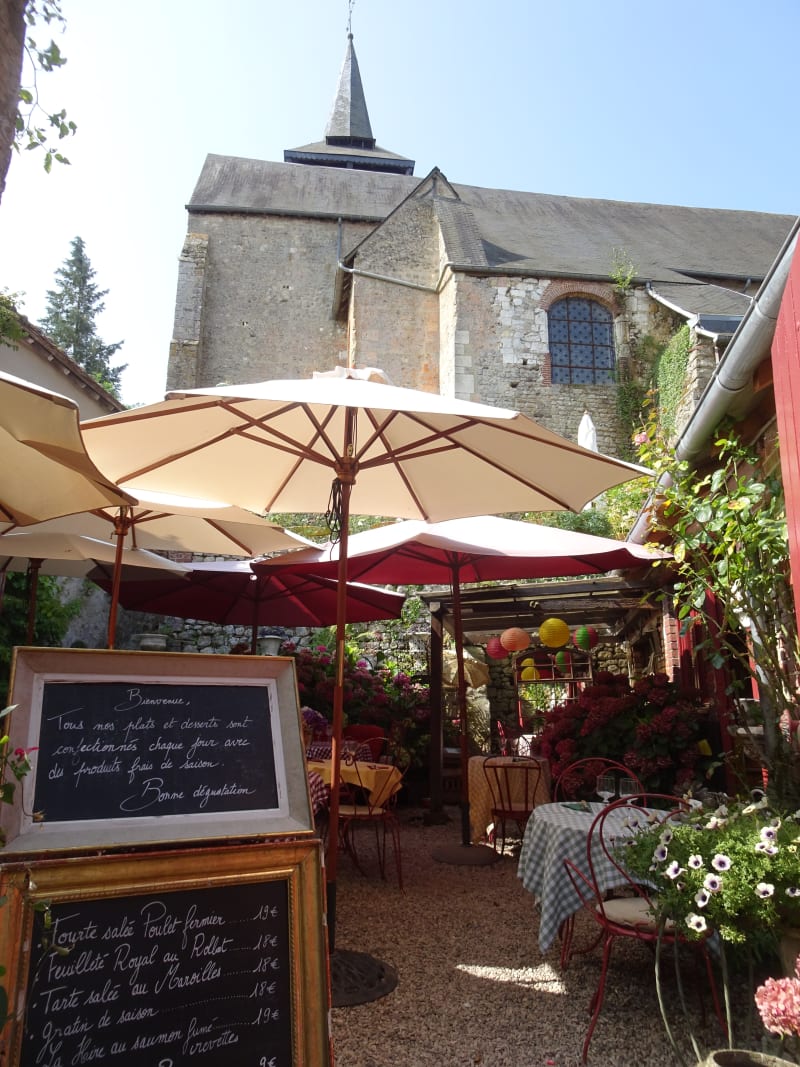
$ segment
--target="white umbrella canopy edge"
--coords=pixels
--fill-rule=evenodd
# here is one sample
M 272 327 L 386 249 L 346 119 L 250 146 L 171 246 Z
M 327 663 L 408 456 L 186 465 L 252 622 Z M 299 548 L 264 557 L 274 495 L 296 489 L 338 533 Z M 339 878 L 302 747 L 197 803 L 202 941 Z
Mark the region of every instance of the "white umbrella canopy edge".
M 78 406 L 73 400 L 0 370 L 0 453 L 3 457 L 3 469 L 0 473 L 0 529 L 13 524 L 28 524 L 92 507 L 130 503 L 133 498 L 117 486 L 95 464 L 86 450 L 80 428 Z
M 85 512 L 51 519 L 24 529 L 37 532 L 71 534 L 116 541 L 121 534 L 124 549 L 140 548 L 155 551 L 186 551 L 248 558 L 305 547 L 315 547 L 315 542 L 285 529 L 250 511 L 218 501 L 181 497 L 164 493 L 144 493 L 134 488 L 135 503 L 120 508 L 95 508 Z
M 116 547 L 101 540 L 69 534 L 30 532 L 34 527 L 24 527 L 17 531 L 0 535 L 0 577 L 4 583 L 6 573 L 24 571 L 29 575 L 27 635 L 29 645 L 33 639 L 36 612 L 38 579 L 40 574 L 64 577 L 89 577 L 98 568 L 113 574 L 134 568 L 139 574 L 159 575 L 171 577 L 182 576 L 189 571 L 185 565 L 141 549 L 125 550 L 120 558 Z M 108 618 L 115 618 L 116 612 L 113 603 Z M 0 591 L 0 610 L 2 610 L 2 595 Z M 113 633 L 110 620 L 109 635 Z
M 259 513 L 317 510 L 330 491 L 331 467 L 340 461 L 346 411 L 353 422 L 353 464 L 358 472 L 350 495 L 350 513 L 440 520 L 458 515 L 541 510 L 577 510 L 604 490 L 650 471 L 580 447 L 516 411 L 442 397 L 436 394 L 347 378 L 272 381 L 171 394 L 165 401 L 81 424 L 90 454 L 125 487 L 220 497 Z M 271 447 L 269 466 L 261 479 L 254 476 L 252 446 L 259 441 Z M 157 418 L 170 412 L 168 439 L 155 428 Z M 481 485 L 472 502 L 464 495 L 463 482 Z M 303 477 L 295 477 L 302 464 Z

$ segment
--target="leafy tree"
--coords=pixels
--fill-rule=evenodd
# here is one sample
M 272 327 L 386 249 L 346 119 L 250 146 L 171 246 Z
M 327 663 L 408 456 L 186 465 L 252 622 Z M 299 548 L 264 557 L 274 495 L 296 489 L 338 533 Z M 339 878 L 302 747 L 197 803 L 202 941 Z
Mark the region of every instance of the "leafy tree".
M 20 573 L 8 573 L 5 578 L 2 611 L 0 615 L 0 706 L 4 706 L 6 702 L 12 649 L 15 645 L 26 645 L 28 603 L 27 576 Z M 62 604 L 60 587 L 56 578 L 39 575 L 37 589 L 36 620 L 34 630 L 33 645 L 54 647 L 59 645 L 70 622 L 80 612 L 81 600 L 75 600 Z
M 48 73 L 67 62 L 52 39 L 47 47 L 41 47 L 25 30 L 41 24 L 64 23 L 59 0 L 1 0 L 0 5 L 0 199 L 3 193 L 12 150 L 44 148 L 44 168 L 49 172 L 54 161 L 68 164 L 66 157 L 49 143 L 54 134 L 58 141 L 75 133 L 76 127 L 63 109 L 49 113 L 40 105 L 37 78 L 39 72 Z M 26 58 L 31 72 L 31 86 L 22 86 L 23 64 Z
M 110 358 L 119 350 L 123 342 L 107 345 L 97 336 L 95 319 L 104 309 L 103 298 L 109 290 L 100 290 L 94 282 L 95 272 L 86 253 L 84 242 L 77 236 L 71 243 L 72 254 L 55 274 L 60 288 L 47 291 L 47 315 L 38 323 L 48 335 L 98 382 L 115 395 L 119 396 L 121 374 L 128 364 L 111 368 Z

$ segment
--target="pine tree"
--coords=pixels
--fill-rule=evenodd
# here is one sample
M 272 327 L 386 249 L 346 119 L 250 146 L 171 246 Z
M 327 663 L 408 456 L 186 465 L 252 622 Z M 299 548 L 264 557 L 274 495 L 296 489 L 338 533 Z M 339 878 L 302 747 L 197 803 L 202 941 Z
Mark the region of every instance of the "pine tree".
M 119 396 L 121 375 L 128 364 L 111 368 L 110 359 L 121 347 L 123 342 L 107 345 L 97 336 L 95 319 L 104 309 L 103 298 L 109 290 L 101 291 L 94 282 L 95 272 L 86 253 L 83 240 L 77 236 L 71 243 L 72 253 L 55 275 L 59 288 L 47 291 L 47 315 L 38 323 L 49 337 L 67 353 L 97 381 L 115 395 Z

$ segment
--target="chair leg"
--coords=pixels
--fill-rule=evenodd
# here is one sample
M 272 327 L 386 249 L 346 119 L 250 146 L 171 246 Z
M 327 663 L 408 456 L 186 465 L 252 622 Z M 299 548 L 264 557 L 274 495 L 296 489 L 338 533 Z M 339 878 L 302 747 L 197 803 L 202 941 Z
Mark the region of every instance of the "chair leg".
M 599 1015 L 603 1004 L 607 974 L 610 958 L 613 936 L 606 936 L 604 942 L 599 983 L 590 1002 L 590 1009 L 592 1015 L 585 1038 L 582 1051 L 582 1062 L 587 1063 L 588 1050 Z
M 384 836 L 388 828 L 391 835 L 395 858 L 395 863 L 397 872 L 399 889 L 403 893 L 402 865 L 401 856 L 400 833 L 399 824 L 393 816 L 389 816 L 384 822 Z

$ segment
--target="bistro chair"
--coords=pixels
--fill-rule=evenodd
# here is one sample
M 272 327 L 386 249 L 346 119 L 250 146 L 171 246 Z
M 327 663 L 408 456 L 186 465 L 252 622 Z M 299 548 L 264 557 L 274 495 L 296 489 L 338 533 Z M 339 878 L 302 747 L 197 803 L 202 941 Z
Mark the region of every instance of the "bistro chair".
M 356 844 L 356 830 L 358 826 L 370 826 L 374 828 L 379 868 L 382 879 L 386 882 L 386 862 L 387 838 L 391 839 L 398 879 L 399 889 L 403 890 L 400 833 L 400 825 L 396 812 L 398 796 L 411 761 L 410 753 L 397 749 L 381 757 L 379 764 L 387 769 L 379 771 L 377 786 L 368 776 L 368 769 L 375 770 L 375 765 L 365 765 L 358 761 L 352 761 L 356 779 L 352 793 L 340 793 L 339 820 L 339 830 L 342 847 L 348 852 L 361 874 L 365 873 L 360 861 Z
M 686 945 L 703 961 L 716 1014 L 726 1033 L 726 1026 L 720 1004 L 706 939 L 691 942 L 669 921 L 659 930 L 648 888 L 633 879 L 624 866 L 624 857 L 618 854 L 623 834 L 635 833 L 638 821 L 643 829 L 665 824 L 683 817 L 688 809 L 686 801 L 674 796 L 642 793 L 609 803 L 595 816 L 588 834 L 585 868 L 579 867 L 569 859 L 564 861 L 566 871 L 584 907 L 599 927 L 598 942 L 602 943 L 602 956 L 599 981 L 589 1005 L 591 1017 L 582 1048 L 582 1061 L 586 1062 L 590 1043 L 603 1004 L 611 952 L 614 942 L 621 938 L 634 939 L 653 948 L 660 939 L 662 945 Z M 611 896 L 603 889 L 610 872 L 618 886 L 622 882 L 624 893 Z M 571 946 L 562 947 L 562 960 L 569 957 Z M 573 927 L 570 923 L 567 935 L 571 939 Z
M 587 757 L 575 761 L 562 770 L 553 782 L 553 801 L 591 799 L 596 796 L 597 778 L 602 775 L 614 777 L 616 784 L 615 795 L 619 795 L 621 781 L 628 778 L 631 782 L 631 792 L 644 793 L 644 786 L 636 774 L 620 762 L 604 757 Z
M 493 824 L 492 841 L 496 851 L 499 836 L 501 842 L 499 851 L 504 851 L 507 834 L 507 823 L 515 823 L 521 837 L 535 804 L 536 793 L 541 780 L 543 765 L 541 761 L 527 757 L 508 757 L 488 756 L 482 764 L 492 801 L 491 810 Z

